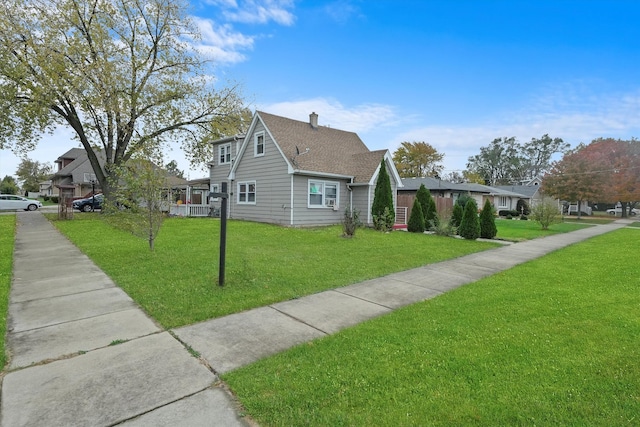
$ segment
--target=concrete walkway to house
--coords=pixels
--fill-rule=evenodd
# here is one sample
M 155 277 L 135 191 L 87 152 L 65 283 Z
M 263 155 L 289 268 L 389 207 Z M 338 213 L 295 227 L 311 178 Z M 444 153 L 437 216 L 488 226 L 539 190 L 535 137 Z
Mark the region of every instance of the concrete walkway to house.
M 64 237 L 39 212 L 19 212 L 14 256 L 14 267 L 8 319 L 7 348 L 11 355 L 10 364 L 2 383 L 0 426 L 220 426 L 247 425 L 237 413 L 237 405 L 218 380 L 217 375 L 250 363 L 298 344 L 327 335 L 409 304 L 427 299 L 585 239 L 626 226 L 630 221 L 624 220 L 498 248 L 344 287 L 168 331 L 164 330 L 151 319 L 89 259 Z M 185 345 L 199 352 L 204 360 L 192 357 Z

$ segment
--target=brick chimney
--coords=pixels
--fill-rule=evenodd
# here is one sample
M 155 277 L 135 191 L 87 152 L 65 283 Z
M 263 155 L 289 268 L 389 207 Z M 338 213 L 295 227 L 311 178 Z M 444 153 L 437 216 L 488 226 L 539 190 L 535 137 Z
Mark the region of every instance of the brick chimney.
M 318 127 L 318 115 L 314 112 L 312 112 L 309 116 L 310 120 L 310 124 L 313 129 L 317 129 Z

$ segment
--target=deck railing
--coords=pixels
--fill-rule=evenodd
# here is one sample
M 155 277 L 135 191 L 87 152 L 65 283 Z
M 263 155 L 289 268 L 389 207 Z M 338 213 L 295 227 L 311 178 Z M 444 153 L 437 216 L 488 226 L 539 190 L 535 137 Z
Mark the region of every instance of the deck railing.
M 396 216 L 395 221 L 396 224 L 407 224 L 407 214 L 408 208 L 406 207 L 397 207 L 396 206 L 395 211 Z
M 171 215 L 189 217 L 206 217 L 211 216 L 211 206 L 207 204 L 172 204 L 170 207 L 169 214 Z

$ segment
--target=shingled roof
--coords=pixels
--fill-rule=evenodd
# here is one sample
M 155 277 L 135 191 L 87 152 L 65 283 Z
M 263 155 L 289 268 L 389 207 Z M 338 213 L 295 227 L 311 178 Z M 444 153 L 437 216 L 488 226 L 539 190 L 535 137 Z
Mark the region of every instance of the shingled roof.
M 257 111 L 257 115 L 262 121 L 294 170 L 349 176 L 353 176 L 356 183 L 366 183 L 371 180 L 387 150 L 370 151 L 356 133 L 345 131 L 323 126 L 314 126 L 310 123 L 291 119 L 263 112 Z

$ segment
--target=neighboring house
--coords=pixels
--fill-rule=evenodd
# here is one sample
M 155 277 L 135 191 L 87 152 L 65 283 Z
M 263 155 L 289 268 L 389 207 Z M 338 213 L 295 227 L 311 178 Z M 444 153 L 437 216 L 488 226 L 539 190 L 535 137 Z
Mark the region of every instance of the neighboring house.
M 53 185 L 51 180 L 47 180 L 39 183 L 39 195 L 42 196 L 52 196 L 53 194 Z
M 541 191 L 540 192 L 542 182 L 541 178 L 534 178 L 534 179 L 519 185 L 499 186 L 495 186 L 495 188 L 502 190 L 520 194 L 524 196 L 528 203 L 530 207 L 535 206 L 538 202 L 542 201 L 543 197 Z
M 272 223 L 290 226 L 312 226 L 341 223 L 346 208 L 352 207 L 360 212 L 360 219 L 363 223 L 372 224 L 371 208 L 381 163 L 384 159 L 389 176 L 395 203 L 397 188 L 401 187 L 402 183 L 388 150 L 370 151 L 356 133 L 318 125 L 318 114 L 311 113 L 309 122 L 299 121 L 263 112 L 256 111 L 246 135 L 213 141 L 216 157 L 209 165 L 212 192 L 222 191 L 221 182 L 227 182 L 229 195 L 228 214 L 230 218 Z M 212 202 L 217 206 L 221 205 L 219 200 Z
M 96 193 L 100 190 L 100 186 L 98 182 L 85 150 L 78 148 L 73 148 L 58 158 L 55 162 L 57 166 L 57 171 L 51 176 L 53 195 L 63 195 L 68 198 L 81 197 L 89 193 L 95 188 Z M 104 162 L 103 156 L 98 152 L 99 161 Z
M 540 186 L 522 186 L 494 187 L 473 183 L 453 183 L 430 177 L 424 178 L 406 178 L 402 180 L 403 184 L 402 188 L 398 190 L 399 200 L 403 202 L 398 206 L 407 208 L 407 217 L 409 217 L 414 197 L 421 184 L 424 184 L 436 201 L 439 213 L 443 214 L 448 209 L 452 208 L 453 204 L 461 195 L 465 194 L 471 196 L 476 202 L 481 210 L 487 198 L 497 211 L 502 210 L 515 210 L 519 199 L 524 199 L 530 206 L 532 198 L 526 193 L 531 193 L 530 189 L 538 190 Z M 440 198 L 451 201 L 445 204 Z M 515 191 L 525 189 L 526 187 L 527 191 Z

